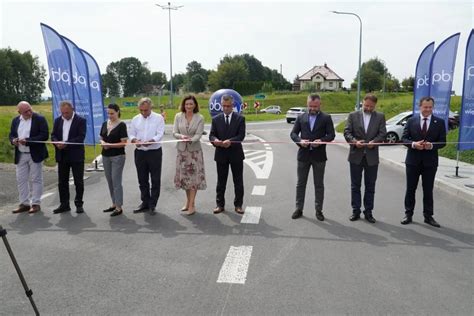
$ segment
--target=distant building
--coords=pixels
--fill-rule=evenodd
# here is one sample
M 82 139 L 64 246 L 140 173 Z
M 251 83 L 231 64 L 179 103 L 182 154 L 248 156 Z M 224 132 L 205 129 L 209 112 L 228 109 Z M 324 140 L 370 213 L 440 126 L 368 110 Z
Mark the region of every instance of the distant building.
M 315 66 L 301 76 L 297 76 L 293 84 L 293 90 L 299 90 L 322 91 L 338 91 L 342 89 L 342 83 L 344 80 L 339 76 L 331 69 L 330 69 L 326 63 L 322 66 Z

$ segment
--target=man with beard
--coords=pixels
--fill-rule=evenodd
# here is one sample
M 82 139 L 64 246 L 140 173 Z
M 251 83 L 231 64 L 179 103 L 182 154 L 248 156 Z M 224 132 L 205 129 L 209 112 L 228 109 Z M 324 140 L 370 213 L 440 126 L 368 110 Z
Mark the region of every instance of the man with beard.
M 319 94 L 310 94 L 307 99 L 308 112 L 297 117 L 290 135 L 291 139 L 296 143 L 299 148 L 297 156 L 297 175 L 296 198 L 296 209 L 292 215 L 292 219 L 296 219 L 302 216 L 303 212 L 307 180 L 310 168 L 312 167 L 315 193 L 315 202 L 316 218 L 321 221 L 324 221 L 323 209 L 324 191 L 324 178 L 325 166 L 327 158 L 326 151 L 326 145 L 318 143 L 325 142 L 331 142 L 335 137 L 334 125 L 330 115 L 320 111 L 321 99 Z

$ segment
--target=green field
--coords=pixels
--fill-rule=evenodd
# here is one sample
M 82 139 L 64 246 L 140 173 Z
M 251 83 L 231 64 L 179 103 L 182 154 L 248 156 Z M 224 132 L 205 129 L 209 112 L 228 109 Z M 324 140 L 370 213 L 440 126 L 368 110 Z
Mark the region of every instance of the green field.
M 287 110 L 291 107 L 306 105 L 307 92 L 281 94 L 275 93 L 266 97 L 261 103 L 261 108 L 271 105 L 280 105 L 283 113 L 279 115 L 262 113 L 256 114 L 253 108 L 254 96 L 245 96 L 243 101 L 248 103 L 251 109 L 244 112 L 247 121 L 259 121 L 283 119 Z M 13 162 L 13 146 L 9 144 L 8 136 L 12 118 L 17 115 L 16 106 L 0 106 L 0 162 Z M 385 113 L 387 119 L 396 114 L 410 109 L 414 95 L 410 93 L 386 93 L 385 95 L 379 94 L 377 110 Z M 322 110 L 331 113 L 347 113 L 353 111 L 357 94 L 341 92 L 336 93 L 328 92 L 321 93 L 322 101 Z M 140 97 L 130 98 L 105 99 L 105 105 L 115 101 L 122 109 L 122 119 L 130 119 L 138 113 L 136 106 L 125 107 L 123 102 L 137 102 Z M 200 113 L 204 116 L 206 123 L 210 123 L 211 118 L 207 109 L 210 94 L 197 94 L 197 99 L 201 109 Z M 175 95 L 173 105 L 165 108 L 167 124 L 172 124 L 182 97 Z M 39 112 L 47 118 L 50 129 L 52 128 L 52 116 L 51 103 L 45 103 L 33 106 L 35 112 Z M 440 154 L 449 158 L 456 158 L 455 147 L 451 145 L 440 151 Z M 461 152 L 461 160 L 467 162 L 474 163 L 474 151 Z M 459 111 L 461 98 L 455 95 L 451 100 L 451 111 Z M 94 148 L 86 145 L 86 161 L 92 161 L 95 157 Z M 47 145 L 50 157 L 45 164 L 50 166 L 54 166 L 54 147 Z M 150 97 L 155 105 L 168 103 L 168 97 Z M 449 141 L 457 141 L 457 130 L 448 133 Z M 339 132 L 343 130 L 343 123 L 336 127 Z M 100 146 L 96 146 L 97 154 L 101 150 Z

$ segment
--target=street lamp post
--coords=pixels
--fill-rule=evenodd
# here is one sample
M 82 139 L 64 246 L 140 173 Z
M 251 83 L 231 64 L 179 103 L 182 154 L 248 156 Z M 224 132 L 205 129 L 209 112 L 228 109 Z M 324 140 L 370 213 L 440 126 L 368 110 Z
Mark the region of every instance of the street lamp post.
M 337 14 L 353 15 L 354 16 L 358 18 L 360 24 L 359 41 L 359 56 L 358 73 L 357 94 L 356 107 L 358 111 L 360 108 L 360 100 L 361 80 L 361 58 L 362 38 L 362 23 L 361 19 L 357 14 L 350 12 L 330 11 L 331 12 Z
M 171 26 L 171 10 L 177 10 L 184 6 L 171 6 L 171 2 L 168 2 L 168 5 L 164 6 L 166 5 L 155 4 L 160 7 L 164 10 L 168 10 L 169 12 L 169 40 L 170 60 L 170 99 L 171 107 L 173 104 L 173 85 L 172 78 L 173 74 L 172 69 L 172 47 Z

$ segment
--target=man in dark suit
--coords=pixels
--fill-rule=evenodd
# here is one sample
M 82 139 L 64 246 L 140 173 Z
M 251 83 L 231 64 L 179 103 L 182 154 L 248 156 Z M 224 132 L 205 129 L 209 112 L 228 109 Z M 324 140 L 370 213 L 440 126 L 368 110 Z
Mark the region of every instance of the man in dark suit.
M 405 126 L 402 138 L 403 142 L 408 148 L 405 162 L 406 166 L 406 181 L 407 185 L 404 204 L 405 204 L 405 217 L 400 223 L 404 225 L 411 223 L 415 206 L 415 195 L 420 175 L 422 179 L 423 195 L 423 208 L 424 222 L 435 227 L 441 227 L 433 218 L 433 187 L 438 164 L 438 149 L 444 147 L 446 142 L 446 129 L 444 120 L 433 115 L 434 99 L 430 97 L 423 97 L 419 103 L 420 114 L 410 118 Z
M 15 156 L 14 160 L 16 167 L 16 173 L 20 204 L 18 208 L 12 212 L 17 213 L 24 212 L 35 213 L 41 210 L 40 205 L 43 188 L 43 161 L 48 157 L 48 153 L 45 143 L 40 143 L 48 140 L 48 127 L 46 119 L 42 116 L 33 112 L 31 105 L 25 101 L 21 101 L 17 106 L 19 115 L 12 120 L 9 137 L 11 144 L 15 146 Z
M 371 223 L 377 222 L 373 216 L 375 188 L 378 170 L 379 158 L 379 149 L 377 145 L 372 145 L 372 143 L 379 143 L 385 141 L 386 131 L 386 124 L 384 114 L 375 111 L 377 101 L 377 97 L 372 94 L 368 94 L 363 98 L 363 111 L 356 111 L 349 114 L 344 131 L 344 136 L 347 142 L 351 144 L 348 157 L 350 164 L 351 188 L 351 198 L 352 214 L 349 219 L 354 222 L 360 218 L 361 208 L 361 183 L 363 173 L 365 186 L 364 199 L 364 211 L 365 219 Z
M 308 112 L 301 115 L 296 119 L 295 124 L 290 135 L 291 139 L 296 143 L 299 148 L 297 156 L 297 175 L 296 198 L 296 209 L 292 215 L 292 219 L 297 219 L 303 215 L 305 195 L 307 180 L 310 168 L 313 167 L 313 175 L 315 194 L 315 200 L 316 218 L 322 222 L 324 219 L 323 210 L 324 190 L 324 178 L 325 166 L 327 158 L 325 144 L 317 144 L 323 142 L 331 142 L 335 137 L 334 125 L 330 115 L 320 111 L 321 99 L 318 94 L 310 94 L 307 99 Z
M 70 197 L 69 192 L 69 180 L 70 170 L 72 170 L 76 193 L 74 201 L 77 213 L 84 213 L 83 202 L 84 183 L 83 179 L 84 175 L 84 170 L 85 150 L 83 145 L 86 134 L 86 120 L 75 113 L 73 105 L 67 101 L 61 101 L 60 106 L 61 116 L 55 119 L 51 137 L 55 147 L 55 157 L 58 164 L 58 186 L 60 198 L 60 206 L 52 212 L 56 214 L 66 212 L 71 210 L 69 202 Z M 77 143 L 75 144 L 67 144 L 69 143 Z
M 211 129 L 209 139 L 215 148 L 214 160 L 216 161 L 217 171 L 216 206 L 213 212 L 217 214 L 225 211 L 225 192 L 230 165 L 232 172 L 235 196 L 234 201 L 235 212 L 241 214 L 245 213 L 242 209 L 244 192 L 243 179 L 243 161 L 245 158 L 241 142 L 245 137 L 246 130 L 244 117 L 233 111 L 234 105 L 234 101 L 232 95 L 224 95 L 221 99 L 221 104 L 224 111 L 212 119 Z

